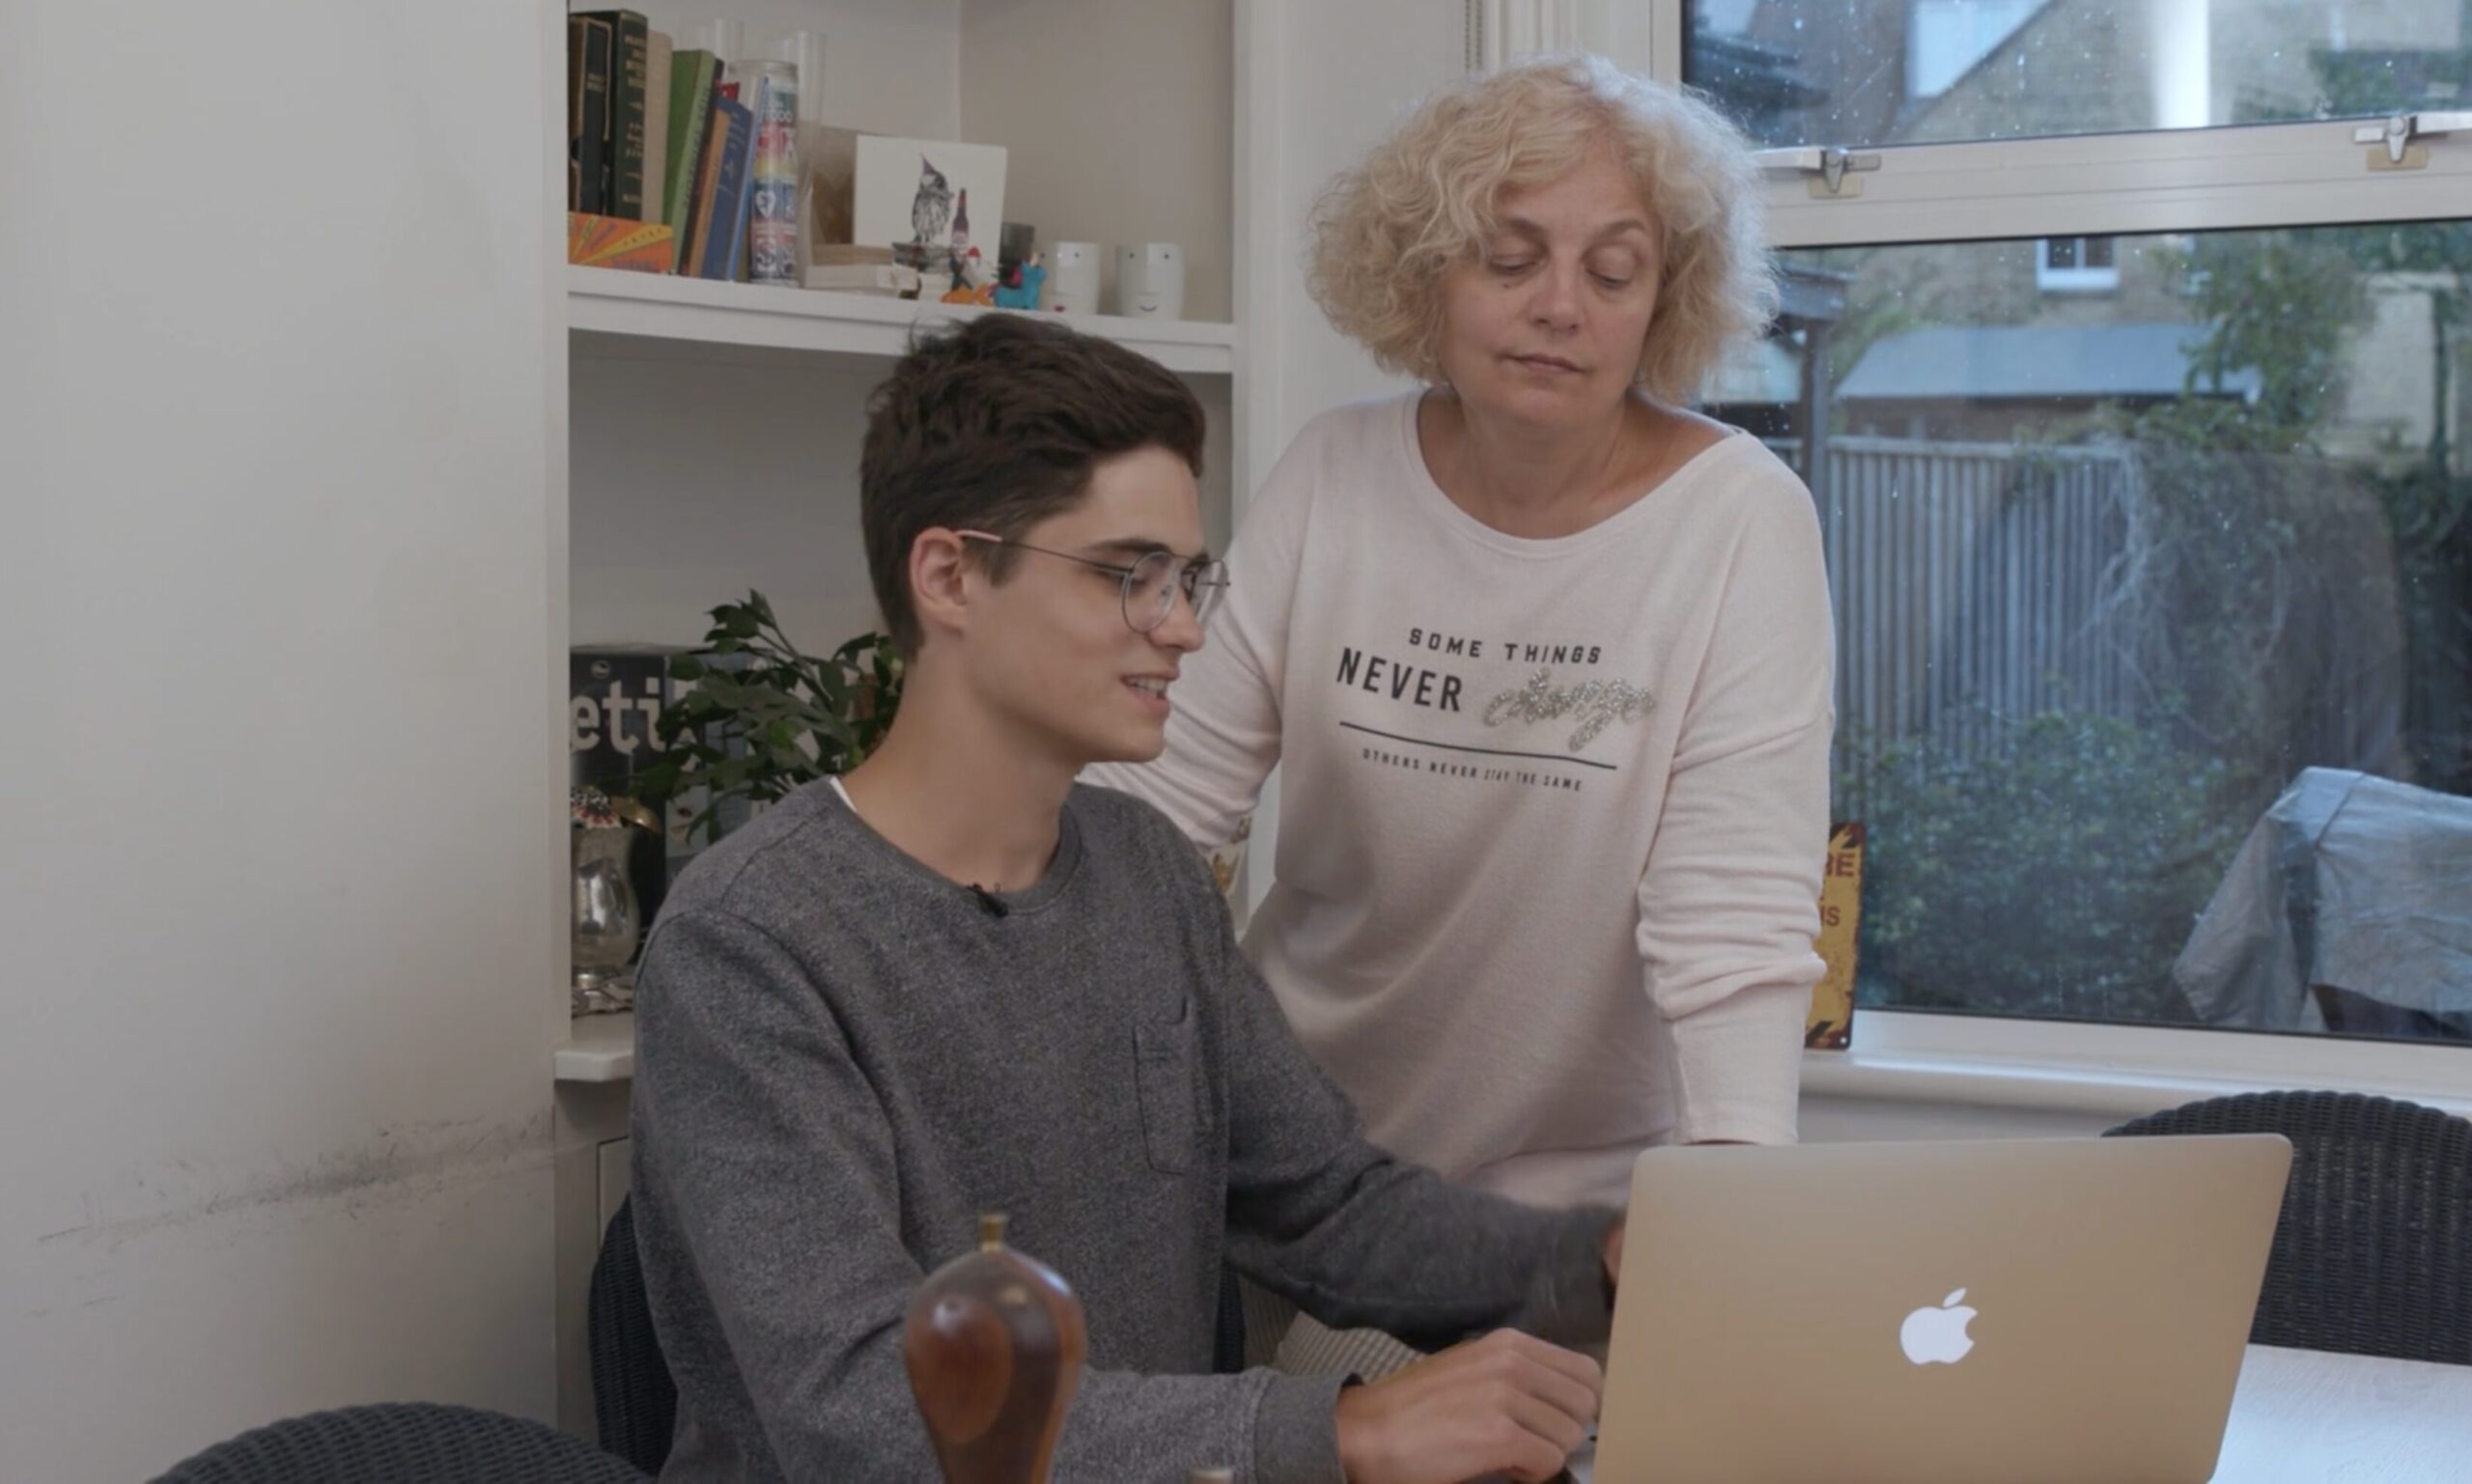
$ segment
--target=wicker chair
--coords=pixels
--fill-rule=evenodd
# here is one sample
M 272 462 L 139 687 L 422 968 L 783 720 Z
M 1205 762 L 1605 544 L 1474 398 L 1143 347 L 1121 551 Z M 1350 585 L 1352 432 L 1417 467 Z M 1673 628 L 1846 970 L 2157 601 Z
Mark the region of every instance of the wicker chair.
M 1223 1268 L 1214 1334 L 1213 1370 L 1221 1374 L 1232 1374 L 1246 1370 L 1247 1334 L 1239 1279 L 1233 1269 Z
M 2210 1099 L 2138 1119 L 2108 1132 L 2117 1135 L 2279 1133 L 2292 1140 L 2295 1158 L 2251 1336 L 2253 1343 L 2472 1365 L 2472 1123 L 2412 1103 L 2332 1092 L 2270 1092 Z
M 602 1445 L 647 1472 L 659 1474 L 670 1451 L 677 1408 L 677 1390 L 653 1326 L 632 1220 L 632 1200 L 623 1201 L 609 1222 L 590 1278 L 588 1301 L 589 1358 L 596 1418 Z
M 312 1414 L 270 1424 L 230 1439 L 172 1468 L 155 1484 L 644 1484 L 645 1475 L 623 1460 L 538 1422 L 469 1408 L 430 1404 L 379 1404 Z

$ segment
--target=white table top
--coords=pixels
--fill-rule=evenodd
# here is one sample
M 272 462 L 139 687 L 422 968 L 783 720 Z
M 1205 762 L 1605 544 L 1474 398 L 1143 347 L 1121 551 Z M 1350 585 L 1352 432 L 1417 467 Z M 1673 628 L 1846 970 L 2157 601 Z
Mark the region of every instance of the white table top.
M 2213 1484 L 2458 1484 L 2472 1476 L 2472 1367 L 2251 1346 L 2244 1363 Z M 1572 1473 L 1583 1484 L 1591 1484 L 1587 1459 L 1573 1459 Z
M 2458 1481 L 2472 1475 L 2472 1366 L 2405 1361 L 2251 1346 L 2244 1364 L 2217 1473 L 2217 1484 L 2366 1484 L 2371 1481 L 2415 1484 Z

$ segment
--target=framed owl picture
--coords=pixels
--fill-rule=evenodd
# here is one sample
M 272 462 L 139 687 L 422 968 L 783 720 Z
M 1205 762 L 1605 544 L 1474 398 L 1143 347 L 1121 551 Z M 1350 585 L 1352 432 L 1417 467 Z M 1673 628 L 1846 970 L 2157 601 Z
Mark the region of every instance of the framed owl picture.
M 860 135 L 857 141 L 853 194 L 853 241 L 858 245 L 891 247 L 896 262 L 924 271 L 962 274 L 976 263 L 993 274 L 1002 222 L 1007 152 L 1003 147 L 879 135 Z

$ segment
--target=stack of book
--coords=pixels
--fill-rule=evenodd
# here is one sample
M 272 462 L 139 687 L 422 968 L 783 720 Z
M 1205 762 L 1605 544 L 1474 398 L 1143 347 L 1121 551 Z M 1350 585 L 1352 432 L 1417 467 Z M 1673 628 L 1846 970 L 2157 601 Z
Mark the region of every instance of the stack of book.
M 571 14 L 568 18 L 569 212 L 618 222 L 579 223 L 571 215 L 570 260 L 725 280 L 747 278 L 747 231 L 757 102 L 751 85 L 706 49 L 677 49 L 669 36 L 650 28 L 644 14 L 622 10 Z

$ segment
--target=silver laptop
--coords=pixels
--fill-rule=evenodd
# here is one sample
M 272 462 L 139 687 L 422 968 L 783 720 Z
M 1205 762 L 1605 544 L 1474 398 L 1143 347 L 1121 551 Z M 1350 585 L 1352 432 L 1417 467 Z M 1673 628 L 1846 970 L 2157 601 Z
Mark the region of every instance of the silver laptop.
M 2289 1141 L 2265 1135 L 1656 1149 L 1637 1162 L 1592 1482 L 2008 1484 L 2203 1484 L 2214 1470 L 2290 1164 Z

